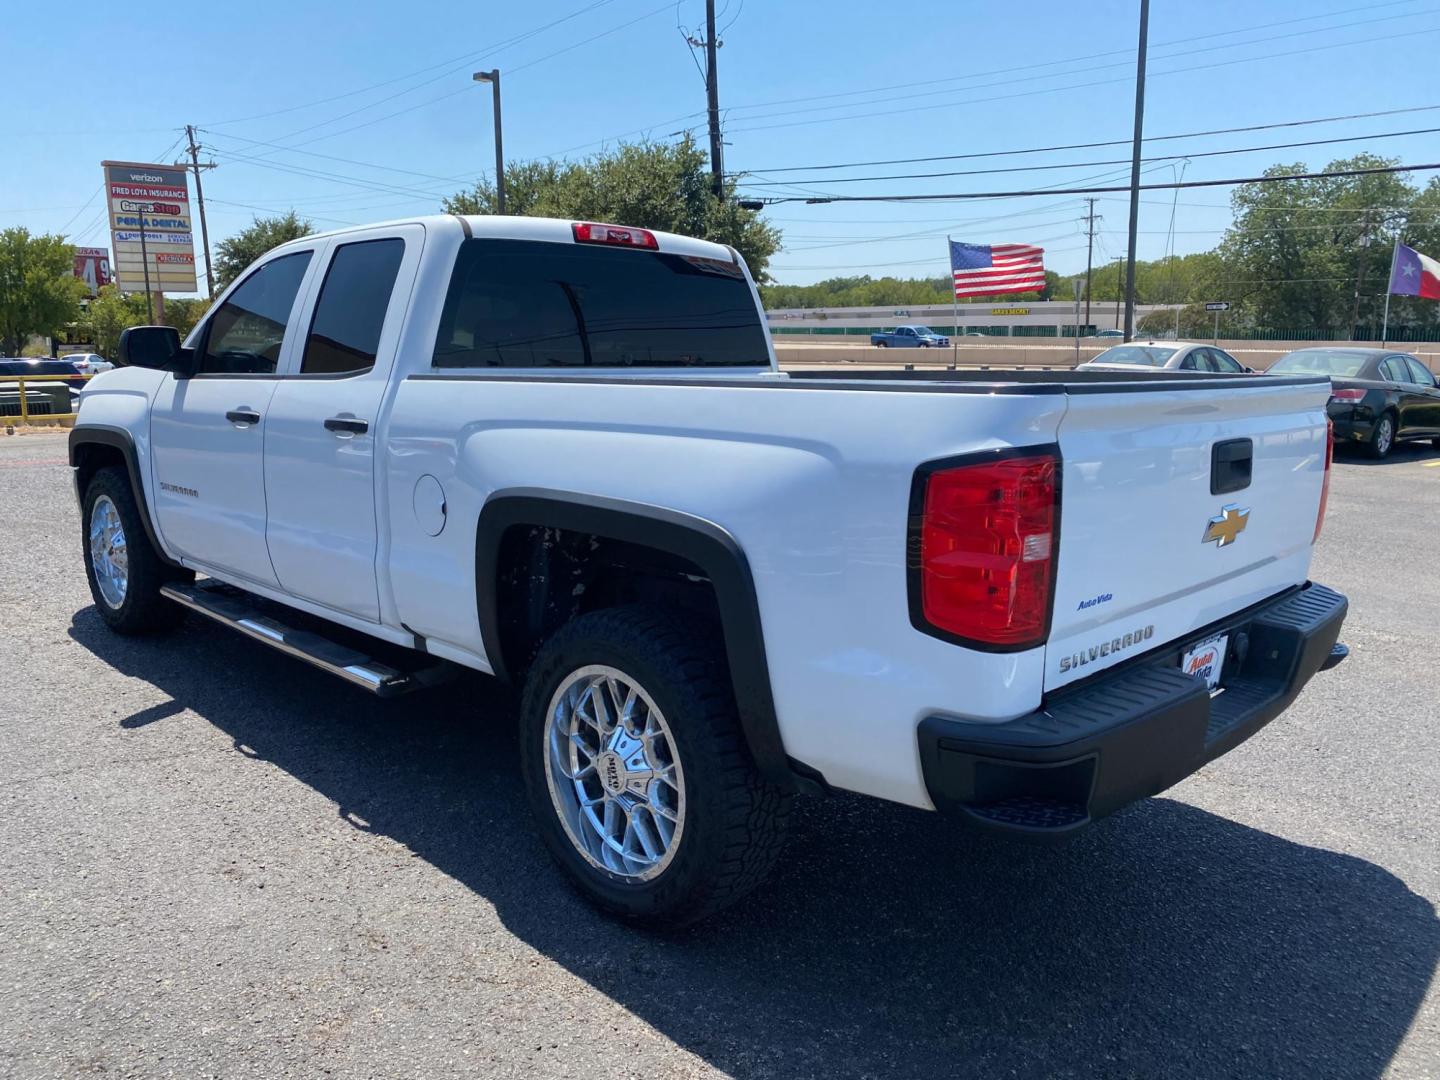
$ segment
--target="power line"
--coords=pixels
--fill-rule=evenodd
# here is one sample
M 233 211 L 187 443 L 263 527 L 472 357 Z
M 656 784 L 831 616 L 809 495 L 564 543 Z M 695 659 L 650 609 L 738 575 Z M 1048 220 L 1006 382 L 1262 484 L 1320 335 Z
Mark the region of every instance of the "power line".
M 785 203 L 805 201 L 811 203 L 957 201 L 1077 194 L 1084 195 L 1129 191 L 1129 185 L 1116 186 L 1034 189 L 1010 191 L 936 194 L 872 195 L 837 195 L 824 198 L 790 196 L 767 198 L 766 203 Z M 1280 175 L 1139 185 L 1140 190 L 1164 190 L 1279 182 L 1309 179 L 1322 179 L 1369 175 L 1440 170 L 1440 164 L 1417 164 L 1356 169 L 1298 173 Z
M 1127 83 L 1133 80 L 1123 77 L 1099 80 L 1025 91 L 1003 95 L 991 95 L 929 105 L 828 117 L 775 124 L 737 127 L 731 130 L 735 133 L 750 132 L 846 121 L 953 108 L 977 103 L 990 104 L 996 102 L 1056 93 L 1060 91 Z M 1151 78 L 1263 61 L 1268 62 L 1280 57 L 1301 55 L 1338 48 L 1346 48 L 1377 42 L 1393 42 L 1393 36 L 1379 36 L 1256 56 L 1151 72 Z M 1415 37 L 1440 32 L 1440 26 L 1413 32 L 1408 36 Z M 1023 82 L 1017 79 L 1010 82 Z
M 808 101 L 839 97 L 858 96 L 920 86 L 936 85 L 940 83 L 968 81 L 992 75 L 1013 74 L 1014 66 L 941 79 L 926 80 L 820 95 L 747 103 L 729 106 L 731 112 Z M 1155 49 L 1282 26 L 1324 18 L 1329 18 L 1361 11 L 1370 11 L 1415 3 L 1419 0 L 1390 0 L 1390 2 L 1343 9 L 1319 14 L 1167 41 L 1153 45 Z M 573 151 L 604 144 L 614 140 L 645 133 L 696 117 L 704 116 L 704 112 L 693 112 L 620 133 L 544 155 L 548 157 L 556 157 Z M 1097 53 L 1052 61 L 1026 64 L 1025 71 L 1031 72 L 1044 68 L 1067 64 L 1082 63 L 1092 70 Z M 892 164 L 931 159 L 901 159 L 884 162 L 871 162 L 863 164 Z M 1107 56 L 1129 56 L 1129 50 L 1119 50 L 1097 55 Z M 1318 28 L 1310 32 L 1320 32 L 1345 28 L 1345 26 Z M 860 106 L 872 103 L 856 101 L 850 104 Z M 1033 77 L 1028 75 L 1024 79 L 1012 80 L 1028 82 Z M 1080 72 L 1066 72 L 1059 75 L 1077 74 Z M 975 89 L 973 87 L 962 87 L 955 90 Z M 758 116 L 741 119 L 758 119 Z M 1122 79 L 1110 81 L 1129 81 Z
M 508 45 L 515 44 L 615 1 L 613 0 L 597 0 L 540 27 L 534 28 L 488 46 L 484 49 L 459 55 L 396 77 L 329 97 L 245 117 L 209 122 L 201 127 L 216 127 L 249 122 L 304 110 L 362 94 L 434 71 L 441 67 L 447 69 L 438 79 L 462 69 Z M 397 94 L 371 103 L 369 108 L 402 95 Z M 415 85 L 411 90 L 438 80 L 432 80 Z
M 1157 156 L 1141 159 L 1148 163 L 1182 161 L 1201 158 L 1260 152 L 1427 134 L 1440 133 L 1440 127 L 1425 129 L 1419 129 L 1301 141 L 1279 144 Z M 827 184 L 870 182 L 885 180 L 925 179 L 1020 172 L 1047 171 L 1124 164 L 1129 163 L 1129 158 L 1108 160 L 1019 166 L 989 169 L 855 177 L 838 177 L 825 180 Z M 804 181 L 789 185 L 778 182 L 756 182 L 746 180 L 747 187 L 797 186 Z
M 1115 140 L 974 153 L 803 166 L 757 169 L 755 173 L 777 173 L 799 171 L 816 171 L 901 164 L 917 164 L 937 161 L 968 160 L 1082 149 L 1092 149 L 1131 144 L 1131 138 Z M 1440 104 L 1429 105 L 1328 117 L 1271 123 L 1158 136 L 1146 136 L 1144 142 L 1149 143 L 1295 127 L 1306 126 L 1419 112 L 1440 110 Z

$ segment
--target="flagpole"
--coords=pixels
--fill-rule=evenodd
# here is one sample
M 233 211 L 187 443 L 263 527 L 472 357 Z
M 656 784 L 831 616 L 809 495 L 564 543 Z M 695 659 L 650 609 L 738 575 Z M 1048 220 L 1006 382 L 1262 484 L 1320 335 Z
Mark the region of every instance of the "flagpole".
M 1397 233 L 1392 250 L 1392 261 L 1388 278 L 1382 326 L 1382 348 L 1385 348 L 1388 337 L 1388 316 L 1393 285 L 1396 262 L 1398 257 L 1399 233 Z
M 955 287 L 954 278 L 953 249 L 949 246 L 953 242 L 947 233 L 947 259 L 952 268 L 951 274 L 952 280 L 952 356 L 951 371 L 956 370 L 958 365 L 958 340 L 960 328 L 958 318 L 958 298 Z

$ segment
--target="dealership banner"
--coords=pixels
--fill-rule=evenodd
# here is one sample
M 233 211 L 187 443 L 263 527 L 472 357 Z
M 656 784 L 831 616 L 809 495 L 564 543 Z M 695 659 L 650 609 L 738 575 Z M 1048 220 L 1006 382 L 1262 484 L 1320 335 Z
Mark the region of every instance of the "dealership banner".
M 185 169 L 159 165 L 103 161 L 113 254 L 110 269 L 122 290 L 129 292 L 145 291 L 148 270 L 150 292 L 196 292 L 194 244 L 188 195 L 188 173 Z
M 105 248 L 87 247 L 76 247 L 74 258 L 74 276 L 85 282 L 91 296 L 96 296 L 100 287 L 111 283 L 111 272 L 109 250 Z

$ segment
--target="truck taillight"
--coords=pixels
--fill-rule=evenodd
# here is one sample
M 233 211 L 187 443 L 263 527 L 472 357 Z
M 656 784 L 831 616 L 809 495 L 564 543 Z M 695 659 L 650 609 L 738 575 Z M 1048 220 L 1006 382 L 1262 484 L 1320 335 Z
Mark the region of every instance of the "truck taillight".
M 909 565 L 911 618 L 918 628 L 961 643 L 994 650 L 1019 650 L 1041 644 L 1047 635 L 1052 601 L 1059 502 L 1058 456 L 1055 452 L 1027 450 L 984 455 L 972 463 L 927 466 L 918 471 L 913 490 Z
M 1327 418 L 1327 438 L 1323 479 L 1316 524 L 1312 544 L 1318 539 L 1322 529 L 1327 507 L 1333 457 L 1334 441 L 1334 423 Z
M 652 250 L 658 250 L 658 243 L 653 233 L 644 229 L 624 227 L 599 223 L 577 223 L 571 225 L 576 242 L 606 244 L 635 247 Z
M 1360 401 L 1365 397 L 1366 390 L 1358 388 L 1343 388 L 1339 389 L 1333 389 L 1331 395 L 1330 401 L 1346 402 L 1351 403 Z

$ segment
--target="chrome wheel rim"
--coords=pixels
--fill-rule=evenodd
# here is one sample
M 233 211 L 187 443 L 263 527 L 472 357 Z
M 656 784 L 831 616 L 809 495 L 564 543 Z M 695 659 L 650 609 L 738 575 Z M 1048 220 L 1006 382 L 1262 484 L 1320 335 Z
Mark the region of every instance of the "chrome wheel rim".
M 632 677 L 607 665 L 588 665 L 565 677 L 548 704 L 544 732 L 546 780 L 553 805 L 571 844 L 592 866 L 633 882 L 649 881 L 664 872 L 679 848 L 685 825 L 685 789 L 683 771 L 668 723 L 651 696 Z
M 117 507 L 109 496 L 101 495 L 92 506 L 89 528 L 89 546 L 95 582 L 104 601 L 111 609 L 117 609 L 123 605 L 128 585 L 128 549 L 124 530 Z
M 1382 418 L 1376 432 L 1375 438 L 1377 450 L 1382 454 L 1387 453 L 1390 447 L 1393 437 L 1393 423 L 1388 416 Z

